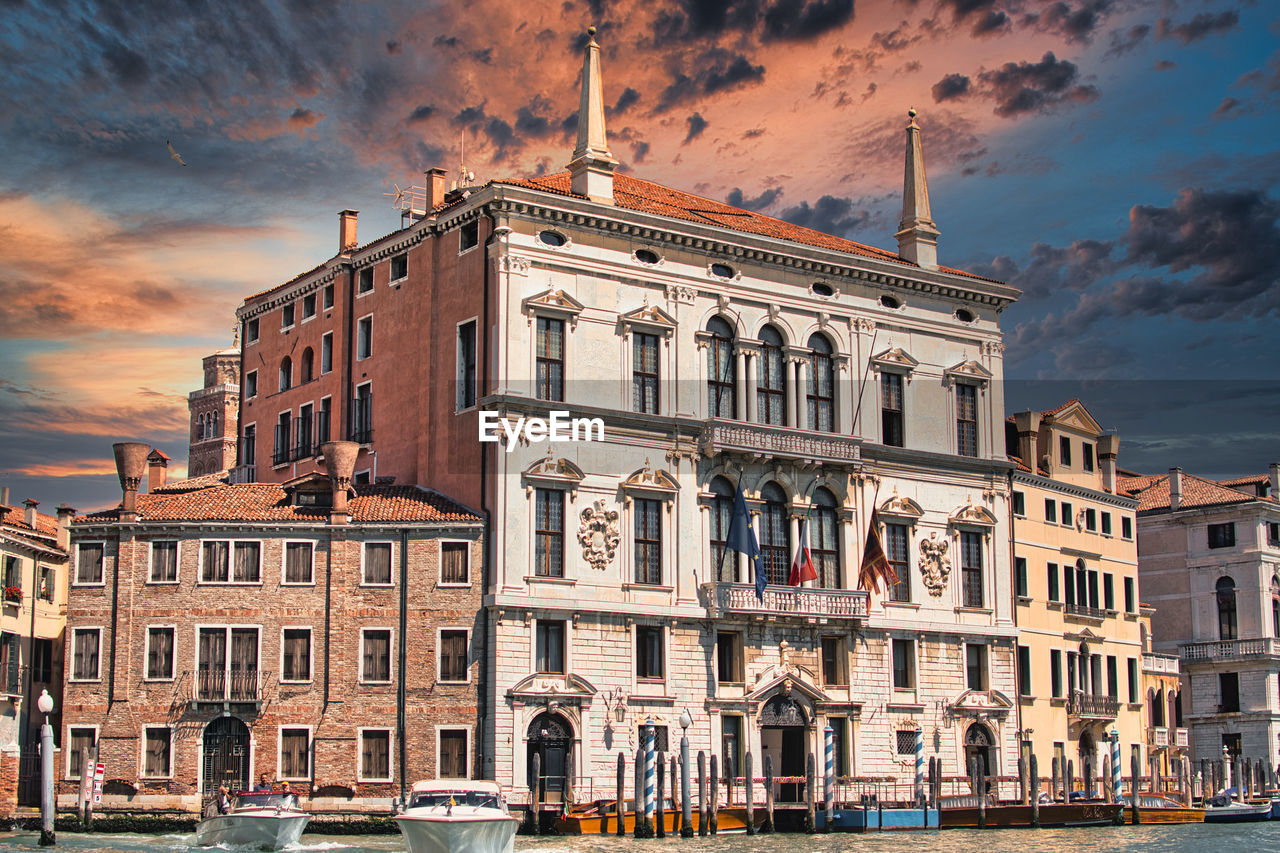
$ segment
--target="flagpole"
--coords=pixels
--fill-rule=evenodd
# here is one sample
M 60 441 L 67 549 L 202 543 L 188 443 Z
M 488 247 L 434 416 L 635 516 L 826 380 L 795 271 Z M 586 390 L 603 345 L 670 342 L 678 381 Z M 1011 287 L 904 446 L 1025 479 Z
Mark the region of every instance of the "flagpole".
M 864 369 L 864 373 L 859 385 L 859 389 L 857 397 L 855 401 L 855 415 L 851 431 L 851 434 L 856 435 L 861 412 L 861 401 L 869 374 L 871 366 L 872 355 L 879 329 L 878 326 L 874 329 L 872 338 L 868 350 L 868 359 Z

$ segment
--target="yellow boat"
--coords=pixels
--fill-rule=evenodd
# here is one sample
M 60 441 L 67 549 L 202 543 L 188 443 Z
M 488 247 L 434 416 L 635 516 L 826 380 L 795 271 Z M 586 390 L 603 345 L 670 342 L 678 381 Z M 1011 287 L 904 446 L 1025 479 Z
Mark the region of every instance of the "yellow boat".
M 1125 806 L 1125 822 L 1134 825 L 1144 825 L 1186 823 L 1201 823 L 1205 821 L 1205 808 L 1183 806 L 1182 802 L 1172 797 L 1160 794 L 1140 793 L 1138 797 L 1138 810 L 1133 810 L 1130 796 L 1122 796 L 1120 800 Z
M 614 800 L 608 799 L 573 805 L 555 823 L 555 829 L 564 835 L 616 834 L 617 829 L 617 819 Z M 718 810 L 716 824 L 718 833 L 744 833 L 746 829 L 746 809 L 741 807 L 731 807 Z M 663 809 L 663 825 L 665 833 L 671 836 L 675 831 L 677 809 L 669 807 Z M 634 802 L 627 801 L 623 817 L 625 834 L 633 834 L 635 826 Z M 753 817 L 757 827 L 763 824 L 766 815 L 763 804 L 754 810 Z M 692 823 L 695 833 L 699 830 L 701 817 L 699 810 L 695 808 L 692 814 Z

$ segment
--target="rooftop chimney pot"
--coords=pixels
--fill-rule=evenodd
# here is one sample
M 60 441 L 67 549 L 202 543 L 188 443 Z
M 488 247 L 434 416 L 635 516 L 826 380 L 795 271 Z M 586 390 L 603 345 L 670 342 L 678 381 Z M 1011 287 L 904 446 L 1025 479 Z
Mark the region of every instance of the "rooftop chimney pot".
M 357 224 L 358 210 L 346 209 L 339 212 L 340 223 L 339 246 L 339 254 L 346 254 L 358 247 L 357 232 Z
M 348 492 L 352 487 L 355 462 L 360 451 L 360 444 L 348 441 L 335 441 L 322 444 L 320 449 L 329 478 L 332 491 L 332 506 L 330 517 L 330 524 L 344 524 L 349 520 L 348 499 Z
M 1171 510 L 1176 510 L 1180 508 L 1182 497 L 1182 470 L 1178 467 L 1173 467 L 1169 471 L 1170 505 Z
M 1269 466 L 1270 495 L 1275 499 L 1280 500 L 1280 462 L 1272 462 Z
M 425 186 L 426 190 L 425 207 L 425 213 L 429 216 L 438 207 L 444 204 L 446 195 L 447 171 L 442 168 L 437 167 L 426 170 L 425 175 Z
M 141 442 L 120 442 L 112 445 L 122 492 L 121 521 L 137 521 L 137 494 L 143 477 L 146 472 L 147 458 L 151 449 L 149 445 Z
M 65 551 L 69 551 L 70 543 L 70 535 L 69 526 L 75 514 L 75 509 L 64 502 L 56 508 L 57 526 L 57 539 L 59 547 Z
M 33 499 L 29 498 L 22 503 L 25 508 L 25 514 L 24 521 L 28 527 L 35 529 L 37 520 L 37 509 L 39 502 Z

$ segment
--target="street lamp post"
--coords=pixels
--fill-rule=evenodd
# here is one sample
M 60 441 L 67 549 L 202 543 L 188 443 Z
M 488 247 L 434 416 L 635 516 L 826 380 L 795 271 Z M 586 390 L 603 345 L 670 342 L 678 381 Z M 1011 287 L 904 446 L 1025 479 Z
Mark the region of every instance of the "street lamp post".
M 679 723 L 682 728 L 682 735 L 680 743 L 681 781 L 682 814 L 681 831 L 681 838 L 692 838 L 694 834 L 692 824 L 691 791 L 689 774 L 690 770 L 689 753 L 690 749 L 687 731 L 693 720 L 686 707 L 679 717 Z
M 41 729 L 41 833 L 39 842 L 40 846 L 50 846 L 56 844 L 54 829 L 54 763 L 53 759 L 54 747 L 54 736 L 48 717 L 54 708 L 54 701 L 45 688 L 37 701 L 37 707 L 45 717 Z

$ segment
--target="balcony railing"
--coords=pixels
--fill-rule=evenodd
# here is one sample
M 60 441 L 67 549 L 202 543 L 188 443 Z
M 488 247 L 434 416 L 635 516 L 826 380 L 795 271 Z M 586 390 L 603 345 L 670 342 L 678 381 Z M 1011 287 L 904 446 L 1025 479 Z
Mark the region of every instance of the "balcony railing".
M 262 681 L 266 673 L 258 670 L 233 670 L 229 672 L 222 670 L 198 670 L 195 674 L 194 685 L 195 701 L 202 702 L 255 703 L 260 701 Z
M 822 621 L 847 621 L 866 620 L 869 609 L 869 593 L 859 590 L 815 589 L 773 585 L 766 587 L 762 601 L 757 598 L 754 584 L 709 583 L 701 585 L 708 610 L 712 619 L 730 615 L 751 615 L 801 618 Z
M 256 482 L 256 466 L 251 464 L 233 467 L 229 472 L 229 482 L 235 484 Z
M 1093 720 L 1114 720 L 1118 714 L 1119 700 L 1109 696 L 1088 694 L 1078 690 L 1072 692 L 1068 702 L 1068 716 Z
M 1100 620 L 1104 619 L 1106 614 L 1105 610 L 1080 604 L 1068 603 L 1064 605 L 1064 613 L 1068 615 Z
M 1143 653 L 1142 658 L 1143 671 L 1149 673 L 1179 675 L 1179 660 L 1178 656 L 1153 653 Z
M 1186 662 L 1265 657 L 1280 657 L 1280 640 L 1272 638 L 1207 642 L 1183 644 L 1179 646 L 1179 657 Z
M 1173 746 L 1180 748 L 1189 748 L 1189 729 L 1180 727 L 1172 729 L 1173 735 Z
M 1161 749 L 1169 747 L 1169 729 L 1165 727 L 1147 727 L 1147 743 L 1150 748 L 1155 749 Z
M 737 453 L 762 457 L 836 464 L 851 464 L 860 461 L 860 439 L 845 435 L 731 420 L 715 419 L 707 422 L 699 440 L 704 455 L 711 456 L 721 453 Z

